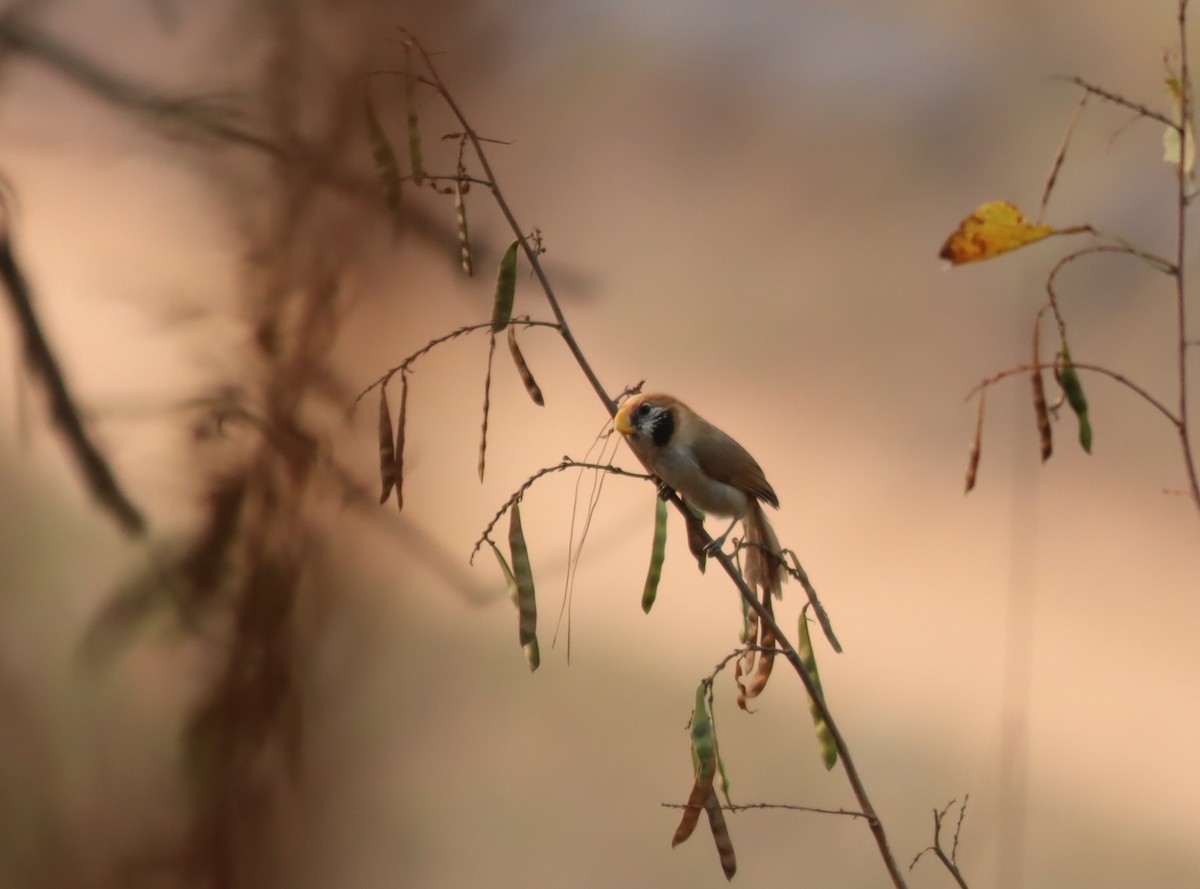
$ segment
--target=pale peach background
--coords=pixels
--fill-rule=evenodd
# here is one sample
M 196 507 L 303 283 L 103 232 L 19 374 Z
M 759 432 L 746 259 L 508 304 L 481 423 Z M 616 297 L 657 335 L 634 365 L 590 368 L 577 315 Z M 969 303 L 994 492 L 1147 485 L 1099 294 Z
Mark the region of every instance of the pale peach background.
M 1166 108 L 1161 52 L 1174 41 L 1174 3 L 690 3 L 487 3 L 429 14 L 377 8 L 379 59 L 387 58 L 386 25 L 405 23 L 426 37 L 478 130 L 515 143 L 491 153 L 521 223 L 544 231 L 547 262 L 582 345 L 611 391 L 640 379 L 681 396 L 753 451 L 781 497 L 776 529 L 801 556 L 835 621 L 846 654 L 819 651 L 827 693 L 904 865 L 931 839 L 931 809 L 971 793 L 959 856 L 972 887 L 1176 887 L 1200 884 L 1198 517 L 1184 498 L 1161 493 L 1182 484 L 1177 441 L 1156 414 L 1124 390 L 1091 378 L 1095 454 L 1080 453 L 1069 415 L 1056 425 L 1056 456 L 1041 468 L 1024 379 L 992 391 L 978 489 L 964 499 L 961 484 L 975 412 L 962 398 L 981 377 L 1024 360 L 1047 269 L 1073 243 L 1053 241 L 995 262 L 946 272 L 935 254 L 956 221 L 984 200 L 1008 198 L 1033 211 L 1078 93 L 1050 77 L 1074 72 Z M 486 483 L 474 475 L 485 341 L 462 340 L 430 356 L 412 380 L 405 514 L 327 513 L 329 583 L 311 663 L 310 780 L 294 814 L 292 887 L 724 885 L 706 830 L 673 852 L 668 841 L 691 778 L 685 729 L 695 684 L 736 642 L 736 601 L 719 575 L 697 575 L 674 518 L 663 586 L 651 617 L 638 608 L 651 527 L 651 490 L 626 480 L 608 480 L 574 586 L 571 659 L 549 644 L 562 595 L 572 478 L 548 478 L 531 491 L 523 511 L 539 584 L 543 668 L 531 678 L 516 643 L 516 619 L 489 553 L 468 567 L 470 545 L 503 499 L 537 468 L 586 451 L 605 416 L 550 333 L 523 337 L 548 407 L 532 407 L 506 361 L 497 364 Z M 15 63 L 0 84 L 0 166 L 19 194 L 18 237 L 50 332 L 113 460 L 164 536 L 187 528 L 198 478 L 171 414 L 148 410 L 238 371 L 246 335 L 232 315 L 241 258 L 227 193 L 213 187 L 194 158 L 34 67 Z M 32 391 L 29 442 L 18 433 L 17 384 L 0 385 L 0 709 L 0 854 L 28 863 L 53 855 L 64 881 L 99 886 L 114 850 L 166 825 L 174 721 L 200 679 L 170 632 L 152 632 L 102 676 L 80 671 L 74 649 L 107 588 L 139 560 L 89 505 Z M 437 334 L 488 315 L 491 266 L 463 282 L 451 255 L 391 242 L 378 220 L 364 220 L 354 312 L 342 332 L 342 372 L 356 389 Z M 229 87 L 254 66 L 254 22 L 211 4 L 60 4 L 46 24 L 125 72 L 162 85 Z M 1160 131 L 1117 109 L 1089 104 L 1047 216 L 1053 224 L 1093 223 L 1162 253 L 1172 250 L 1172 170 L 1161 162 Z M 1076 359 L 1110 363 L 1172 401 L 1170 282 L 1130 260 L 1081 262 L 1060 278 Z M 735 801 L 852 806 L 842 775 L 823 773 L 799 685 L 781 669 L 753 717 L 737 713 L 729 680 L 718 687 L 718 727 Z M 884 886 L 887 880 L 861 823 L 812 815 L 750 812 L 730 818 L 743 885 Z M 328 433 L 337 453 L 370 480 L 376 453 L 369 419 Z M 477 193 L 473 231 L 492 248 L 508 236 Z M 1015 712 L 1029 733 L 1015 763 L 1001 754 Z M 546 316 L 538 291 L 522 275 L 517 310 Z M 948 885 L 928 859 L 913 872 L 911 886 Z M 10 381 L 19 357 L 11 331 L 0 344 Z M 793 584 L 782 607 L 792 626 L 802 595 Z

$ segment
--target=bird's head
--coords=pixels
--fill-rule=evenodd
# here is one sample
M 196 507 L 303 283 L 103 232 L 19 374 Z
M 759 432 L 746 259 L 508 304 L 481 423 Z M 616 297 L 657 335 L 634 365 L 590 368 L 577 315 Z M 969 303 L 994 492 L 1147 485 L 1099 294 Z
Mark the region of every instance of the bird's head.
M 635 395 L 624 402 L 614 417 L 614 429 L 625 436 L 647 444 L 664 447 L 670 442 L 678 427 L 680 402 L 672 396 L 659 393 Z

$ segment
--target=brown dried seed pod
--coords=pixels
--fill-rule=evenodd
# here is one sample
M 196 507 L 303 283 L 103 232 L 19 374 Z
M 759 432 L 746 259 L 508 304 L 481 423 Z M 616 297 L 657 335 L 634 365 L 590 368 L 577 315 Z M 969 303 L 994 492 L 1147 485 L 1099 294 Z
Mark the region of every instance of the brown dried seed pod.
M 394 475 L 398 509 L 402 511 L 404 506 L 402 485 L 403 481 L 403 468 L 406 431 L 406 418 L 408 389 L 407 376 L 402 371 L 401 376 L 401 398 L 399 412 L 397 421 L 394 454 Z
M 1040 322 L 1041 318 L 1040 313 L 1034 324 L 1032 347 L 1032 372 L 1031 377 L 1033 400 L 1040 445 L 1041 459 L 1044 463 L 1052 455 L 1053 447 L 1051 423 L 1045 395 L 1044 383 L 1040 366 Z
M 380 386 L 379 418 L 378 425 L 381 486 L 380 504 L 385 503 L 395 485 L 396 479 L 395 450 L 392 425 L 385 386 Z
M 969 493 L 975 485 L 981 452 L 981 442 L 984 414 L 986 390 L 980 392 L 980 401 L 976 428 L 970 451 L 965 483 L 965 493 Z
M 508 328 L 508 345 L 515 365 L 527 392 L 536 405 L 544 406 L 544 397 L 542 392 L 531 372 L 516 339 L 516 326 L 511 324 Z

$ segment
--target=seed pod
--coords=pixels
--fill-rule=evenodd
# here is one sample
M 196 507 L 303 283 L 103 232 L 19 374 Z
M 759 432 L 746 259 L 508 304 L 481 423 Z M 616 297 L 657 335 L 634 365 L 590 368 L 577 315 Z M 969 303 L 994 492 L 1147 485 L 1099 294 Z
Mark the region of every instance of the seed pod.
M 493 333 L 501 332 L 511 319 L 515 296 L 517 252 L 519 245 L 519 241 L 513 241 L 507 249 L 498 267 L 494 299 L 492 326 Z
M 413 48 L 407 45 L 404 48 L 404 73 L 403 77 L 406 108 L 407 131 L 412 179 L 417 186 L 422 185 L 425 177 L 416 99 L 416 75 L 413 69 Z
M 655 525 L 650 563 L 644 587 L 642 599 L 642 610 L 648 614 L 653 606 L 661 577 L 663 564 L 665 559 L 665 548 L 667 536 L 667 506 L 665 501 L 655 496 Z
M 457 233 L 460 245 L 460 257 L 462 270 L 467 277 L 473 276 L 473 264 L 470 246 L 467 219 L 463 195 L 465 191 L 457 179 L 454 186 L 456 222 Z
M 395 452 L 392 427 L 385 386 L 380 386 L 380 395 L 378 428 L 381 484 L 380 504 L 385 503 L 395 485 L 396 479 Z
M 399 214 L 402 198 L 402 180 L 392 146 L 377 117 L 369 93 L 365 101 L 365 111 L 369 145 L 374 159 L 376 174 L 387 208 L 395 215 Z
M 838 754 L 831 732 L 814 699 L 809 694 L 809 705 L 814 724 L 822 759 L 827 770 L 831 770 L 837 762 Z M 823 693 L 816 661 L 807 622 L 807 604 L 800 614 L 798 642 L 796 650 L 818 691 Z
M 521 606 L 520 593 L 517 581 L 506 560 L 500 550 L 495 544 L 491 543 L 492 549 L 503 573 L 505 579 L 508 595 L 513 603 L 519 610 Z M 522 646 L 531 670 L 536 670 L 540 663 L 540 654 L 536 635 L 530 642 Z
M 517 585 L 519 618 L 519 636 L 521 645 L 525 646 L 536 643 L 536 625 L 537 615 L 534 582 L 527 548 L 523 533 L 520 515 L 519 504 L 514 504 L 510 514 L 509 540 L 513 574 Z M 531 669 L 536 669 L 536 664 L 531 664 Z
M 1040 367 L 1040 351 L 1039 344 L 1040 314 L 1034 326 L 1033 339 L 1033 353 L 1031 381 L 1032 385 L 1033 401 L 1039 438 L 1041 457 L 1043 463 L 1052 455 L 1053 447 L 1051 423 L 1045 395 L 1044 384 Z
M 477 466 L 480 483 L 484 480 L 486 461 L 487 436 L 490 408 L 490 391 L 495 344 L 495 335 L 491 334 L 490 338 L 483 405 L 481 427 L 481 435 Z
M 723 872 L 728 880 L 732 880 L 737 868 L 736 858 L 732 842 L 725 819 L 716 795 L 711 794 L 706 804 L 706 810 L 715 844 L 717 848 Z
M 691 753 L 694 775 L 694 784 L 679 824 L 672 839 L 672 848 L 689 839 L 694 830 L 701 812 L 706 808 L 709 798 L 714 796 L 712 784 L 715 774 L 715 737 L 707 703 L 707 685 L 702 682 L 697 688 L 691 726 Z
M 1079 440 L 1084 451 L 1091 454 L 1092 432 L 1089 416 L 1089 406 L 1079 377 L 1074 365 L 1067 345 L 1064 340 L 1063 344 L 1059 374 L 1059 381 L 1069 405 L 1077 417 L 1079 425 Z
M 394 468 L 395 486 L 398 508 L 401 512 L 404 506 L 402 483 L 403 485 L 403 477 L 404 452 L 406 433 L 406 418 L 408 386 L 406 373 L 401 372 L 401 398 L 396 430 Z
M 985 407 L 986 389 L 980 391 L 977 423 L 969 454 L 969 459 L 965 484 L 965 493 L 969 493 L 975 485 L 981 453 L 981 444 L 983 423 Z
M 527 392 L 536 405 L 544 407 L 544 396 L 530 370 L 517 341 L 516 334 L 516 326 L 509 324 L 508 329 L 508 344 L 514 363 Z

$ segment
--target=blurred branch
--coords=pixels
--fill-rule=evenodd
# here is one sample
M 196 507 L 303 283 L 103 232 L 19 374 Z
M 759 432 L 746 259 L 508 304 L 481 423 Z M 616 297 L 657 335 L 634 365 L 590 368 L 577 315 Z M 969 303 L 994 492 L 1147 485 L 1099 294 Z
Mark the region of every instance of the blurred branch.
M 52 417 L 93 495 L 116 520 L 127 535 L 141 537 L 146 531 L 145 519 L 139 509 L 121 487 L 108 463 L 88 434 L 67 383 L 37 317 L 30 288 L 13 252 L 7 219 L 0 219 L 0 274 L 23 341 L 25 363 L 32 374 L 44 383 L 49 397 Z
M 27 55 L 43 63 L 73 83 L 117 106 L 139 113 L 159 125 L 173 122 L 182 124 L 198 133 L 227 142 L 252 148 L 284 161 L 288 153 L 283 147 L 252 131 L 236 124 L 230 111 L 220 109 L 211 99 L 166 96 L 113 75 L 70 47 L 25 24 L 19 14 L 10 12 L 0 18 L 0 47 L 12 53 Z
M 374 204 L 378 198 L 378 188 L 373 178 L 329 164 L 327 155 L 296 139 L 287 144 L 275 141 L 242 122 L 236 105 L 226 96 L 203 94 L 184 96 L 162 93 L 109 72 L 76 49 L 29 24 L 21 6 L 0 15 L 0 53 L 26 57 L 40 63 L 88 93 L 116 107 L 134 114 L 169 136 L 199 139 L 249 150 L 280 164 L 301 168 L 311 175 L 314 181 L 342 193 Z M 457 241 L 454 230 L 414 202 L 406 203 L 403 218 L 405 228 L 444 248 Z

